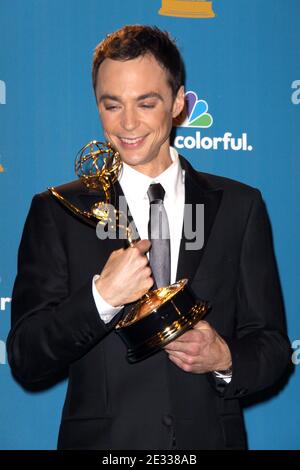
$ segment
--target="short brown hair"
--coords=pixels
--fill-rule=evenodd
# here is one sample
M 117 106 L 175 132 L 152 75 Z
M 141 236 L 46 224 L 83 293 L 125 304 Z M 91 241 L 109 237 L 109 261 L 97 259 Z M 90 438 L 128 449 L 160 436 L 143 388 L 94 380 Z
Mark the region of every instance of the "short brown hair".
M 107 58 L 123 61 L 130 60 L 148 54 L 152 54 L 157 61 L 167 72 L 168 78 L 168 82 L 172 90 L 173 97 L 175 97 L 180 87 L 184 82 L 184 67 L 182 59 L 178 49 L 174 41 L 167 32 L 163 31 L 156 27 L 141 25 L 127 25 L 110 34 L 96 46 L 93 57 L 92 76 L 94 90 L 96 93 L 97 75 L 101 63 Z

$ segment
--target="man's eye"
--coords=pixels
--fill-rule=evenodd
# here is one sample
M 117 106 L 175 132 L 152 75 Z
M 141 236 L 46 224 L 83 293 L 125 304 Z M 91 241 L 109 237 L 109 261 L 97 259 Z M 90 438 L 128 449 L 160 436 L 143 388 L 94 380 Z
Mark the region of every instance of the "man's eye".
M 141 107 L 146 109 L 150 109 L 155 107 L 155 104 L 144 103 L 140 105 L 142 106 Z
M 108 110 L 114 110 L 118 108 L 118 107 L 114 105 L 109 105 L 111 106 L 106 106 L 105 109 Z

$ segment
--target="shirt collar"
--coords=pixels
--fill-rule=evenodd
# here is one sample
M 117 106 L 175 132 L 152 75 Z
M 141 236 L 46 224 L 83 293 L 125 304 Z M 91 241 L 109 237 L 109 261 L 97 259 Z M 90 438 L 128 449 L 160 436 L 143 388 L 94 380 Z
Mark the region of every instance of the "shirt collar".
M 172 161 L 171 165 L 159 175 L 154 178 L 148 176 L 136 170 L 124 162 L 123 163 L 121 173 L 119 177 L 119 181 L 125 196 L 128 199 L 138 200 L 146 198 L 148 199 L 147 193 L 150 183 L 160 183 L 163 187 L 165 191 L 165 197 L 171 197 L 175 194 L 179 184 L 183 182 L 183 171 L 180 164 L 178 153 L 174 147 L 170 147 L 170 154 Z

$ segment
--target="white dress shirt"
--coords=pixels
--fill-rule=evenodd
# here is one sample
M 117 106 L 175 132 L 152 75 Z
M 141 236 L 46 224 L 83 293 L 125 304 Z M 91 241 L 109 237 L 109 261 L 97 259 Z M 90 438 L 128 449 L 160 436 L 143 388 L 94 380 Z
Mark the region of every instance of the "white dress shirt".
M 148 239 L 148 232 L 149 212 L 150 206 L 147 192 L 151 183 L 160 183 L 165 190 L 164 203 L 168 218 L 170 234 L 171 268 L 171 284 L 176 281 L 177 268 L 182 232 L 185 197 L 185 173 L 180 164 L 178 153 L 175 148 L 170 147 L 170 154 L 172 161 L 171 165 L 156 178 L 152 178 L 136 170 L 123 162 L 122 171 L 119 177 L 119 181 L 138 232 L 141 239 Z M 95 282 L 99 277 L 97 273 L 92 280 L 92 290 L 95 303 L 100 316 L 104 323 L 109 323 L 114 317 L 124 306 L 113 307 L 104 300 L 98 291 Z M 220 378 L 229 383 L 231 380 L 231 375 L 227 376 L 215 372 L 216 377 Z

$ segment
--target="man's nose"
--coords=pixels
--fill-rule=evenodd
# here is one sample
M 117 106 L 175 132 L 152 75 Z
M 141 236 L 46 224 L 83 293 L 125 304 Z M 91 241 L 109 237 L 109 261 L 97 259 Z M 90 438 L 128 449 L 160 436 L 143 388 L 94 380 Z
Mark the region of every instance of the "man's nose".
M 127 108 L 129 109 L 124 109 L 122 115 L 122 121 L 121 123 L 123 128 L 128 131 L 133 130 L 138 126 L 138 118 L 135 111 L 131 108 Z

